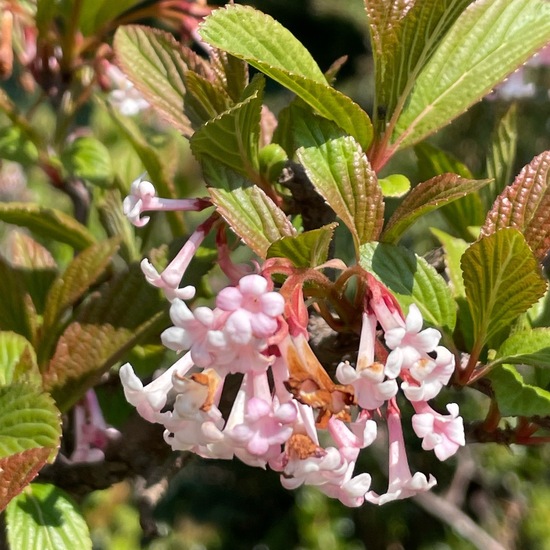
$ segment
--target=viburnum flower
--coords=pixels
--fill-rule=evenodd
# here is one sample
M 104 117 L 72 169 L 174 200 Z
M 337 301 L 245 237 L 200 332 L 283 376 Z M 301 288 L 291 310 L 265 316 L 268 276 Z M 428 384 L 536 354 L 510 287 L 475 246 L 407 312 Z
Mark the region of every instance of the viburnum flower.
M 391 501 L 407 498 L 428 490 L 436 484 L 436 480 L 431 474 L 428 479 L 424 474 L 418 472 L 412 475 L 408 463 L 401 422 L 400 412 L 394 400 L 392 400 L 388 406 L 387 415 L 387 420 L 389 439 L 389 483 L 387 492 L 383 495 L 379 495 L 373 491 L 369 492 L 366 496 L 366 500 L 373 503 L 381 505 Z
M 429 490 L 437 480 L 421 473 L 412 474 L 407 459 L 397 398 L 400 388 L 416 410 L 412 424 L 425 450 L 434 450 L 439 459 L 447 458 L 463 444 L 462 422 L 456 404 L 449 405 L 450 416 L 439 415 L 427 403 L 447 384 L 454 369 L 454 355 L 439 343 L 442 335 L 434 328 L 424 328 L 420 309 L 412 303 L 406 318 L 392 293 L 367 273 L 359 348 L 356 361 L 340 361 L 334 381 L 314 353 L 309 341 L 307 303 L 303 296 L 308 274 L 283 259 L 271 259 L 250 274 L 250 266 L 232 266 L 226 239 L 220 233 L 221 224 L 214 214 L 198 227 L 176 257 L 161 274 L 146 262 L 143 268 L 149 282 L 162 289 L 171 302 L 170 317 L 173 324 L 160 336 L 165 347 L 183 354 L 174 365 L 145 387 L 127 364 L 119 371 L 127 399 L 145 419 L 164 425 L 164 440 L 175 450 L 187 450 L 206 458 L 229 459 L 234 457 L 251 466 L 272 469 L 280 473 L 281 484 L 290 490 L 308 484 L 349 506 L 360 506 L 366 501 L 381 504 Z M 219 291 L 213 308 L 185 303 L 194 296 L 194 288 L 178 288 L 193 255 L 216 222 L 216 244 L 220 246 L 220 265 L 232 284 Z M 360 452 L 374 442 L 385 420 L 389 442 L 389 481 L 387 493 L 380 495 L 371 490 L 371 474 L 355 471 Z M 152 200 L 144 195 L 151 190 L 144 186 L 142 205 L 134 204 L 137 219 Z M 276 289 L 269 275 L 278 271 L 287 276 L 281 288 Z M 316 270 L 311 276 L 321 286 L 331 282 Z M 238 381 L 238 390 L 229 390 Z
M 413 428 L 417 436 L 423 439 L 422 446 L 423 450 L 433 450 L 439 460 L 443 461 L 455 454 L 459 447 L 465 445 L 465 438 L 463 420 L 459 415 L 459 409 L 457 403 L 449 403 L 446 407 L 450 414 L 448 415 L 442 415 L 434 410 L 425 402 L 415 402 L 413 404 L 417 414 L 413 415 L 412 422 Z

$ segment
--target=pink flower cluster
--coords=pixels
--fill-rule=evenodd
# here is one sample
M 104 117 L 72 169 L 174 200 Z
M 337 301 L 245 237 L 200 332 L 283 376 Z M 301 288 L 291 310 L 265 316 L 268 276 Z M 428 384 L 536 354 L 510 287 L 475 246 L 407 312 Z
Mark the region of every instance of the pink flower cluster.
M 423 321 L 419 308 L 412 304 L 406 318 L 387 289 L 372 279 L 369 283 L 356 366 L 344 361 L 337 368 L 335 382 L 330 378 L 310 348 L 306 327 L 296 330 L 290 319 L 300 318 L 267 277 L 259 273 L 245 274 L 218 294 L 214 308 L 202 306 L 191 309 L 185 302 L 195 293 L 178 287 L 190 258 L 208 229 L 203 224 L 182 248 L 185 261 L 174 260 L 162 274 L 144 268 L 148 281 L 164 290 L 171 303 L 170 314 L 173 325 L 161 334 L 165 347 L 182 354 L 175 364 L 144 387 L 129 363 L 119 370 L 126 398 L 146 420 L 165 426 L 164 438 L 173 449 L 191 451 L 205 458 L 229 459 L 236 457 L 247 464 L 281 472 L 282 486 L 292 489 L 304 484 L 317 486 L 322 492 L 350 506 L 358 506 L 367 501 L 379 504 L 408 497 L 431 488 L 437 481 L 420 473 L 412 474 L 407 459 L 397 395 L 400 388 L 414 410 L 412 425 L 425 450 L 433 450 L 440 460 L 448 459 L 464 442 L 463 422 L 454 403 L 448 405 L 449 416 L 438 413 L 428 404 L 448 382 L 454 370 L 454 356 L 438 343 L 442 335 L 433 328 L 422 329 Z M 386 493 L 379 495 L 371 489 L 371 476 L 367 473 L 355 473 L 359 453 L 375 441 L 380 423 L 386 421 L 389 441 L 389 485 Z M 377 333 L 378 326 L 382 328 L 384 345 Z M 236 394 L 230 387 L 235 382 L 239 384 Z

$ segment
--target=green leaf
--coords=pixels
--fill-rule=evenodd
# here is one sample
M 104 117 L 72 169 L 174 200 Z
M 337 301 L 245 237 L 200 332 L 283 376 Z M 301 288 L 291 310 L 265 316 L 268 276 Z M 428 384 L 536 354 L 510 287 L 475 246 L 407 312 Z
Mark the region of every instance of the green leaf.
M 101 242 L 89 247 L 79 254 L 68 266 L 65 271 L 55 282 L 48 296 L 44 316 L 43 329 L 45 333 L 55 330 L 55 326 L 64 311 L 82 297 L 99 278 L 104 274 L 106 269 L 110 264 L 119 247 L 119 238 L 113 239 Z
M 543 295 L 546 289 L 546 283 L 539 273 L 537 262 L 521 233 L 515 229 L 506 228 L 486 237 L 481 238 L 470 246 L 463 256 L 461 262 L 467 300 L 472 314 L 476 345 L 480 348 L 503 330 L 507 330 L 513 322 Z
M 295 235 L 295 229 L 282 210 L 259 187 L 252 185 L 239 175 L 222 167 L 215 167 L 210 161 L 205 171 L 205 176 L 209 184 L 217 186 L 208 188 L 210 196 L 218 211 L 228 223 L 232 229 L 258 256 L 265 258 L 270 245 L 281 238 Z
M 13 203 L 0 203 L 0 220 L 12 224 L 25 227 L 44 237 L 68 244 L 77 250 L 81 250 L 94 243 L 95 239 L 88 229 L 70 216 L 56 209 L 42 207 L 36 204 L 12 202 Z
M 516 332 L 509 337 L 498 349 L 495 359 L 494 364 L 508 363 L 509 364 L 524 364 L 544 368 L 550 368 L 550 328 L 535 328 L 537 329 L 525 330 Z
M 41 378 L 37 363 L 36 354 L 31 344 L 22 336 L 13 332 L 0 332 L 0 386 L 5 386 L 15 382 L 26 382 L 33 383 L 37 385 L 41 385 Z
M 208 122 L 195 133 L 190 142 L 193 153 L 199 160 L 207 156 L 227 166 L 233 170 L 252 179 L 257 179 L 254 175 L 258 169 L 258 153 L 261 111 L 265 81 L 263 77 L 258 74 L 245 91 L 246 99 L 214 119 Z
M 407 309 L 410 304 L 415 303 L 419 308 L 425 321 L 431 325 L 442 328 L 447 334 L 451 334 L 454 328 L 456 320 L 456 306 L 446 282 L 427 261 L 416 255 L 411 251 L 403 247 L 380 243 L 369 243 L 361 246 L 361 254 L 360 265 L 387 286 L 396 297 L 402 308 Z
M 199 32 L 203 40 L 216 47 L 248 61 L 249 58 L 270 66 L 276 69 L 280 69 L 297 74 L 314 81 L 325 84 L 326 80 L 321 70 L 306 48 L 286 29 L 271 17 L 248 6 L 234 5 L 229 5 L 215 11 L 201 24 Z M 238 50 L 237 54 L 232 50 Z
M 487 217 L 481 231 L 482 235 L 489 235 L 502 228 L 511 227 L 516 228 L 523 233 L 528 244 L 538 259 L 542 261 L 550 248 L 550 151 L 546 151 L 534 158 L 532 162 L 524 167 L 511 186 L 507 186 L 495 202 Z
M 388 222 L 381 238 L 384 242 L 397 243 L 404 231 L 420 217 L 432 211 L 477 191 L 487 184 L 492 180 L 475 180 L 462 178 L 456 174 L 442 174 L 415 186 L 398 207 Z
M 92 137 L 79 137 L 71 142 L 63 151 L 61 155 L 61 162 L 71 177 L 81 179 L 91 183 L 98 184 L 107 187 L 112 183 L 114 173 L 109 152 L 106 146 L 97 139 Z
M 45 447 L 39 447 L 26 450 L 0 459 L 0 512 L 5 509 L 9 502 L 25 488 L 36 476 L 41 468 L 46 464 L 51 451 Z
M 45 447 L 49 449 L 51 454 L 57 449 L 61 433 L 60 416 L 51 397 L 38 387 L 25 383 L 19 382 L 0 387 L 0 458 L 5 457 L 29 449 L 40 447 Z
M 384 197 L 390 197 L 399 198 L 409 192 L 411 187 L 411 182 L 406 176 L 399 174 L 392 174 L 383 179 L 379 179 L 378 182 L 381 188 Z
M 516 152 L 518 139 L 517 122 L 517 108 L 514 103 L 499 121 L 492 137 L 487 162 L 487 176 L 495 181 L 484 190 L 484 197 L 488 198 L 488 206 L 492 203 L 497 196 L 509 185 L 512 180 L 512 172 L 516 156 Z
M 486 212 L 480 196 L 476 193 L 471 193 L 460 199 L 450 203 L 441 208 L 440 212 L 458 236 L 468 241 L 473 240 L 469 228 L 477 227 L 483 224 Z M 419 176 L 423 181 L 445 173 L 454 173 L 466 179 L 475 179 L 466 165 L 449 153 L 438 148 L 428 143 L 422 143 L 413 147 L 418 160 Z
M 375 65 L 376 85 L 375 124 L 379 135 L 385 134 L 387 122 L 391 119 L 395 121 L 403 106 L 404 100 L 414 85 L 417 76 L 428 60 L 447 31 L 471 0 L 425 0 L 409 2 L 389 2 L 385 0 L 365 0 L 365 6 L 368 17 Z
M 516 69 L 550 40 L 550 3 L 543 0 L 481 0 L 471 4 L 456 21 L 419 74 L 405 107 L 397 122 L 392 138 L 394 147 L 402 148 L 418 142 L 448 123 L 489 92 L 493 87 Z
M 25 166 L 36 162 L 38 158 L 38 152 L 34 143 L 27 137 L 22 129 L 14 125 L 11 125 L 0 129 L 0 159 L 15 161 Z
M 71 550 L 77 548 L 83 550 L 92 550 L 92 543 L 87 525 L 76 505 L 68 495 L 60 489 L 50 484 L 37 484 L 30 484 L 24 491 L 11 502 L 6 511 L 6 516 L 8 527 L 8 541 L 12 549 Z
M 328 258 L 329 248 L 331 242 L 334 234 L 334 230 L 337 224 L 333 223 L 314 230 L 308 231 L 295 236 L 285 237 L 273 243 L 269 248 L 267 252 L 267 258 L 280 257 L 287 258 L 291 260 L 295 267 L 309 267 L 314 268 L 326 262 Z
M 264 181 L 271 183 L 277 182 L 288 159 L 286 152 L 281 146 L 276 143 L 271 143 L 260 149 L 258 157 L 259 167 L 260 173 Z
M 136 25 L 120 26 L 115 33 L 114 42 L 114 49 L 119 63 L 126 74 L 137 88 L 163 118 L 188 137 L 193 133 L 192 126 L 183 109 L 186 92 L 184 83 L 189 59 L 193 54 L 182 47 L 171 34 L 160 30 Z
M 489 373 L 488 377 L 491 381 L 493 390 L 497 401 L 500 413 L 504 416 L 524 416 L 528 417 L 537 416 L 546 416 L 550 415 L 550 392 L 538 387 L 527 384 L 524 382 L 522 377 L 512 365 L 503 365 L 496 368 Z
M 366 113 L 348 97 L 329 86 L 325 77 L 307 50 L 290 32 L 269 16 L 250 7 L 238 5 L 229 5 L 212 13 L 201 26 L 200 31 L 201 37 L 207 42 L 247 62 L 296 94 L 320 114 L 333 121 L 356 139 L 363 149 L 367 148 L 372 140 L 372 125 Z
M 444 250 L 445 256 L 446 272 L 449 278 L 451 289 L 455 298 L 466 296 L 461 267 L 461 258 L 469 246 L 467 242 L 462 239 L 455 237 L 436 228 L 432 228 L 431 232 L 440 242 Z
M 298 148 L 296 152 L 298 159 L 303 166 L 309 179 L 319 193 L 350 230 L 357 250 L 360 245 L 377 238 L 383 223 L 384 202 L 377 178 L 360 146 L 353 137 L 347 135 L 332 122 L 302 110 L 303 116 L 294 118 L 294 139 Z

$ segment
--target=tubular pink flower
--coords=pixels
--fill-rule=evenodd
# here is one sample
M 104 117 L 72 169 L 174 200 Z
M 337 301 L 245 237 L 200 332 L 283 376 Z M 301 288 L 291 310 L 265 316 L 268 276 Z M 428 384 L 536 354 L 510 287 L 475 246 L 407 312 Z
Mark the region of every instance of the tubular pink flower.
M 412 422 L 413 428 L 417 436 L 422 439 L 422 448 L 425 450 L 433 450 L 440 461 L 443 461 L 455 454 L 459 447 L 465 445 L 465 437 L 462 417 L 458 416 L 459 412 L 459 406 L 455 403 L 449 403 L 446 407 L 450 414 L 448 415 L 443 415 L 435 411 L 425 402 L 415 402 L 413 404 L 417 414 L 413 415 Z
M 142 227 L 147 224 L 150 218 L 148 216 L 142 217 L 143 212 L 150 211 L 200 211 L 212 205 L 210 200 L 205 198 L 183 199 L 164 199 L 156 196 L 156 190 L 152 183 L 143 179 L 145 173 L 131 184 L 130 193 L 123 201 L 123 211 L 133 225 L 137 227 Z
M 396 395 L 398 388 L 396 380 L 385 380 L 386 374 L 384 365 L 374 361 L 377 319 L 373 314 L 364 313 L 357 362 L 357 368 L 353 369 L 348 362 L 342 362 L 337 366 L 336 377 L 341 384 L 349 384 L 353 386 L 358 405 L 364 409 L 373 410 L 382 406 L 384 402 Z
M 446 348 L 442 346 L 437 346 L 434 351 L 438 354 L 434 360 L 429 357 L 420 359 L 411 366 L 409 372 L 409 380 L 405 380 L 402 384 L 401 387 L 408 399 L 413 402 L 418 401 L 427 401 L 432 399 L 438 395 L 441 390 L 449 381 L 454 371 L 455 365 L 455 359 L 453 354 Z
M 381 505 L 391 501 L 407 498 L 428 490 L 436 484 L 436 479 L 430 474 L 429 479 L 423 474 L 418 472 L 413 476 L 410 471 L 406 454 L 399 410 L 394 399 L 388 406 L 387 419 L 389 438 L 389 483 L 387 492 L 381 496 L 371 490 L 366 496 L 366 500 L 373 503 Z
M 232 341 L 241 344 L 247 344 L 253 336 L 257 338 L 267 338 L 273 335 L 278 327 L 277 317 L 283 314 L 284 308 L 284 299 L 279 293 L 268 291 L 268 281 L 262 275 L 252 274 L 241 278 L 237 287 L 227 287 L 218 294 L 216 304 L 218 308 L 231 313 L 225 324 L 225 332 Z
M 165 295 L 170 302 L 177 298 L 184 300 L 190 299 L 195 295 L 195 290 L 191 285 L 180 289 L 179 285 L 194 255 L 216 220 L 216 216 L 212 216 L 201 224 L 197 228 L 175 257 L 164 270 L 160 275 L 152 264 L 145 258 L 141 263 L 141 268 L 147 280 L 150 284 L 163 290 Z
M 135 374 L 129 363 L 124 364 L 120 369 L 119 374 L 124 390 L 125 397 L 128 402 L 136 407 L 139 414 L 145 419 L 150 422 L 162 423 L 170 414 L 161 411 L 165 406 L 168 394 L 173 387 L 172 376 L 175 371 L 182 377 L 195 365 L 189 353 L 182 357 L 160 376 L 144 387 L 142 382 Z

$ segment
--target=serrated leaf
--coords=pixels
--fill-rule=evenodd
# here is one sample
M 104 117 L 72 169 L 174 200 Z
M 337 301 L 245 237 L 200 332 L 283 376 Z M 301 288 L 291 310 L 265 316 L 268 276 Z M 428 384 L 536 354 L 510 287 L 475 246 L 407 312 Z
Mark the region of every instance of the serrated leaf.
M 247 57 L 262 62 L 273 67 L 291 72 L 321 83 L 327 82 L 321 70 L 306 48 L 286 29 L 271 17 L 249 6 L 233 5 L 229 5 L 215 11 L 201 24 L 199 32 L 203 40 L 216 47 L 248 61 Z M 233 50 L 239 50 L 236 54 Z
M 365 0 L 365 7 L 368 17 L 375 65 L 376 89 L 375 122 L 379 136 L 385 133 L 387 122 L 391 119 L 396 120 L 404 103 L 403 99 L 410 91 L 418 74 L 436 48 L 439 42 L 455 20 L 472 0 L 420 0 L 409 2 L 389 2 L 385 0 Z
M 93 245 L 81 252 L 67 267 L 64 273 L 57 279 L 48 295 L 44 316 L 44 332 L 53 331 L 56 323 L 65 310 L 76 302 L 103 275 L 119 247 L 119 238 L 114 238 Z
M 39 471 L 46 463 L 51 451 L 45 447 L 40 447 L 22 451 L 0 459 L 0 512 L 3 511 L 10 501 L 17 495 L 35 478 Z
M 496 368 L 488 374 L 488 378 L 491 380 L 492 386 L 500 412 L 504 416 L 524 416 L 528 417 L 537 416 L 546 416 L 550 415 L 550 392 L 538 387 L 527 384 L 524 382 L 522 377 L 512 365 L 503 365 Z
M 416 255 L 411 251 L 402 247 L 381 243 L 368 243 L 361 247 L 360 265 L 387 286 L 396 297 L 402 307 L 406 310 L 410 304 L 415 303 L 420 310 L 425 321 L 431 325 L 443 329 L 447 334 L 451 334 L 454 328 L 456 320 L 456 306 L 446 282 L 427 261 Z
M 51 456 L 58 446 L 61 430 L 59 412 L 55 406 L 51 397 L 38 387 L 25 383 L 12 383 L 12 384 L 0 387 L 0 459 L 25 450 L 40 447 L 49 448 Z
M 462 239 L 455 237 L 436 228 L 432 228 L 431 231 L 441 244 L 444 250 L 445 254 L 446 273 L 449 278 L 451 288 L 455 297 L 465 297 L 465 290 L 461 267 L 460 263 L 462 256 L 468 247 L 468 243 Z
M 12 224 L 25 227 L 44 237 L 68 244 L 77 250 L 81 250 L 94 243 L 96 240 L 89 230 L 72 217 L 56 209 L 42 207 L 36 204 L 13 202 L 9 203 L 0 203 L 0 220 Z
M 550 248 L 550 151 L 546 151 L 533 159 L 531 163 L 525 166 L 512 184 L 504 189 L 495 202 L 486 219 L 481 231 L 482 235 L 489 235 L 502 228 L 509 227 L 514 227 L 523 233 L 527 242 L 538 259 L 543 259 Z
M 162 117 L 170 123 L 187 137 L 191 136 L 193 132 L 192 126 L 183 109 L 186 92 L 184 81 L 188 66 L 186 58 L 193 54 L 184 49 L 171 34 L 161 30 L 135 25 L 120 26 L 116 31 L 113 44 L 117 59 L 125 73 L 158 113 Z
M 249 75 L 247 63 L 221 50 L 214 49 L 211 53 L 211 65 L 214 72 L 217 76 L 219 81 L 223 86 L 227 93 L 234 103 L 239 102 L 242 98 L 243 92 L 249 82 Z
M 483 237 L 471 245 L 464 254 L 461 262 L 467 300 L 472 314 L 476 345 L 480 348 L 500 332 L 507 329 L 518 316 L 523 313 L 543 295 L 546 289 L 546 283 L 539 273 L 537 262 L 521 233 L 515 229 L 504 228 L 489 236 Z
M 26 165 L 36 162 L 38 158 L 38 152 L 35 144 L 27 137 L 22 129 L 15 125 L 11 125 L 0 129 L 0 159 L 15 161 L 25 166 Z
M 485 95 L 498 83 L 517 68 L 550 40 L 550 4 L 543 0 L 480 0 L 471 4 L 456 21 L 419 74 L 403 111 L 397 122 L 392 138 L 393 147 L 402 148 L 416 143 L 448 123 Z
M 332 122 L 302 110 L 303 116 L 294 118 L 294 140 L 298 148 L 296 152 L 298 159 L 303 166 L 309 179 L 319 193 L 350 230 L 357 250 L 360 245 L 377 238 L 382 227 L 384 207 L 382 192 L 377 182 L 377 178 L 360 146 L 352 137 L 347 135 Z
M 438 208 L 476 192 L 492 180 L 487 179 L 483 180 L 464 179 L 456 174 L 443 174 L 416 185 L 400 204 L 388 222 L 382 234 L 381 240 L 390 243 L 397 243 L 404 231 L 420 217 Z
M 247 62 L 293 92 L 323 116 L 333 121 L 355 138 L 363 149 L 367 148 L 372 140 L 372 125 L 366 113 L 348 97 L 329 86 L 325 77 L 307 50 L 290 32 L 269 16 L 247 6 L 229 5 L 224 8 L 217 10 L 204 21 L 200 28 L 201 37 L 207 42 Z
M 470 227 L 477 227 L 483 224 L 486 212 L 480 196 L 476 193 L 472 193 L 441 208 L 440 212 L 458 236 L 468 241 L 472 241 L 472 236 L 469 230 Z M 413 148 L 418 159 L 419 177 L 424 180 L 446 173 L 454 173 L 466 179 L 475 179 L 468 167 L 452 155 L 428 143 L 420 143 Z
M 168 323 L 165 313 L 166 303 L 161 300 L 158 291 L 145 281 L 139 265 L 132 265 L 129 271 L 120 274 L 106 283 L 85 303 L 76 311 L 76 320 L 68 325 L 58 340 L 54 354 L 43 373 L 44 388 L 53 394 L 59 408 L 64 412 L 82 396 L 86 390 L 90 387 L 133 346 L 140 342 L 150 331 L 164 329 Z
M 290 237 L 285 237 L 273 243 L 269 248 L 267 252 L 267 258 L 280 257 L 289 259 L 297 268 L 316 267 L 326 262 L 328 258 L 329 248 L 331 242 L 334 234 L 334 230 L 337 224 L 329 224 L 321 228 L 309 231 Z
M 518 139 L 517 122 L 517 108 L 514 103 L 506 112 L 498 122 L 492 137 L 487 162 L 487 176 L 494 179 L 493 183 L 485 189 L 484 196 L 488 198 L 487 207 L 493 202 L 495 198 L 499 195 L 512 180 L 512 172 L 516 156 L 517 143 Z
M 495 358 L 494 364 L 499 364 L 503 363 L 512 364 L 524 364 L 544 368 L 550 368 L 550 328 L 534 328 L 536 329 L 525 330 L 513 333 L 509 338 L 505 340 L 499 348 Z
M 257 186 L 244 185 L 231 190 L 210 187 L 208 190 L 212 200 L 218 211 L 228 223 L 233 231 L 260 257 L 265 258 L 269 247 L 272 243 L 286 236 L 291 236 L 295 234 L 295 229 L 285 215 L 271 199 Z
M 41 378 L 37 362 L 36 354 L 30 342 L 22 336 L 13 332 L 0 332 L 0 386 L 4 386 L 16 382 L 27 382 L 36 384 L 37 386 L 41 384 Z
M 208 122 L 195 133 L 190 142 L 192 152 L 199 160 L 207 156 L 227 166 L 233 170 L 252 179 L 258 168 L 258 153 L 261 111 L 265 81 L 259 74 L 245 90 L 246 98 L 229 110 Z
M 87 525 L 76 505 L 64 491 L 52 485 L 35 483 L 30 485 L 10 503 L 6 511 L 6 516 L 8 527 L 8 541 L 12 549 L 71 550 L 77 548 L 83 550 L 92 550 L 92 542 Z
M 97 139 L 89 136 L 84 136 L 76 139 L 66 146 L 62 152 L 60 159 L 65 169 L 71 177 L 77 178 L 92 183 L 108 187 L 111 183 L 114 175 L 109 151 L 105 145 Z

